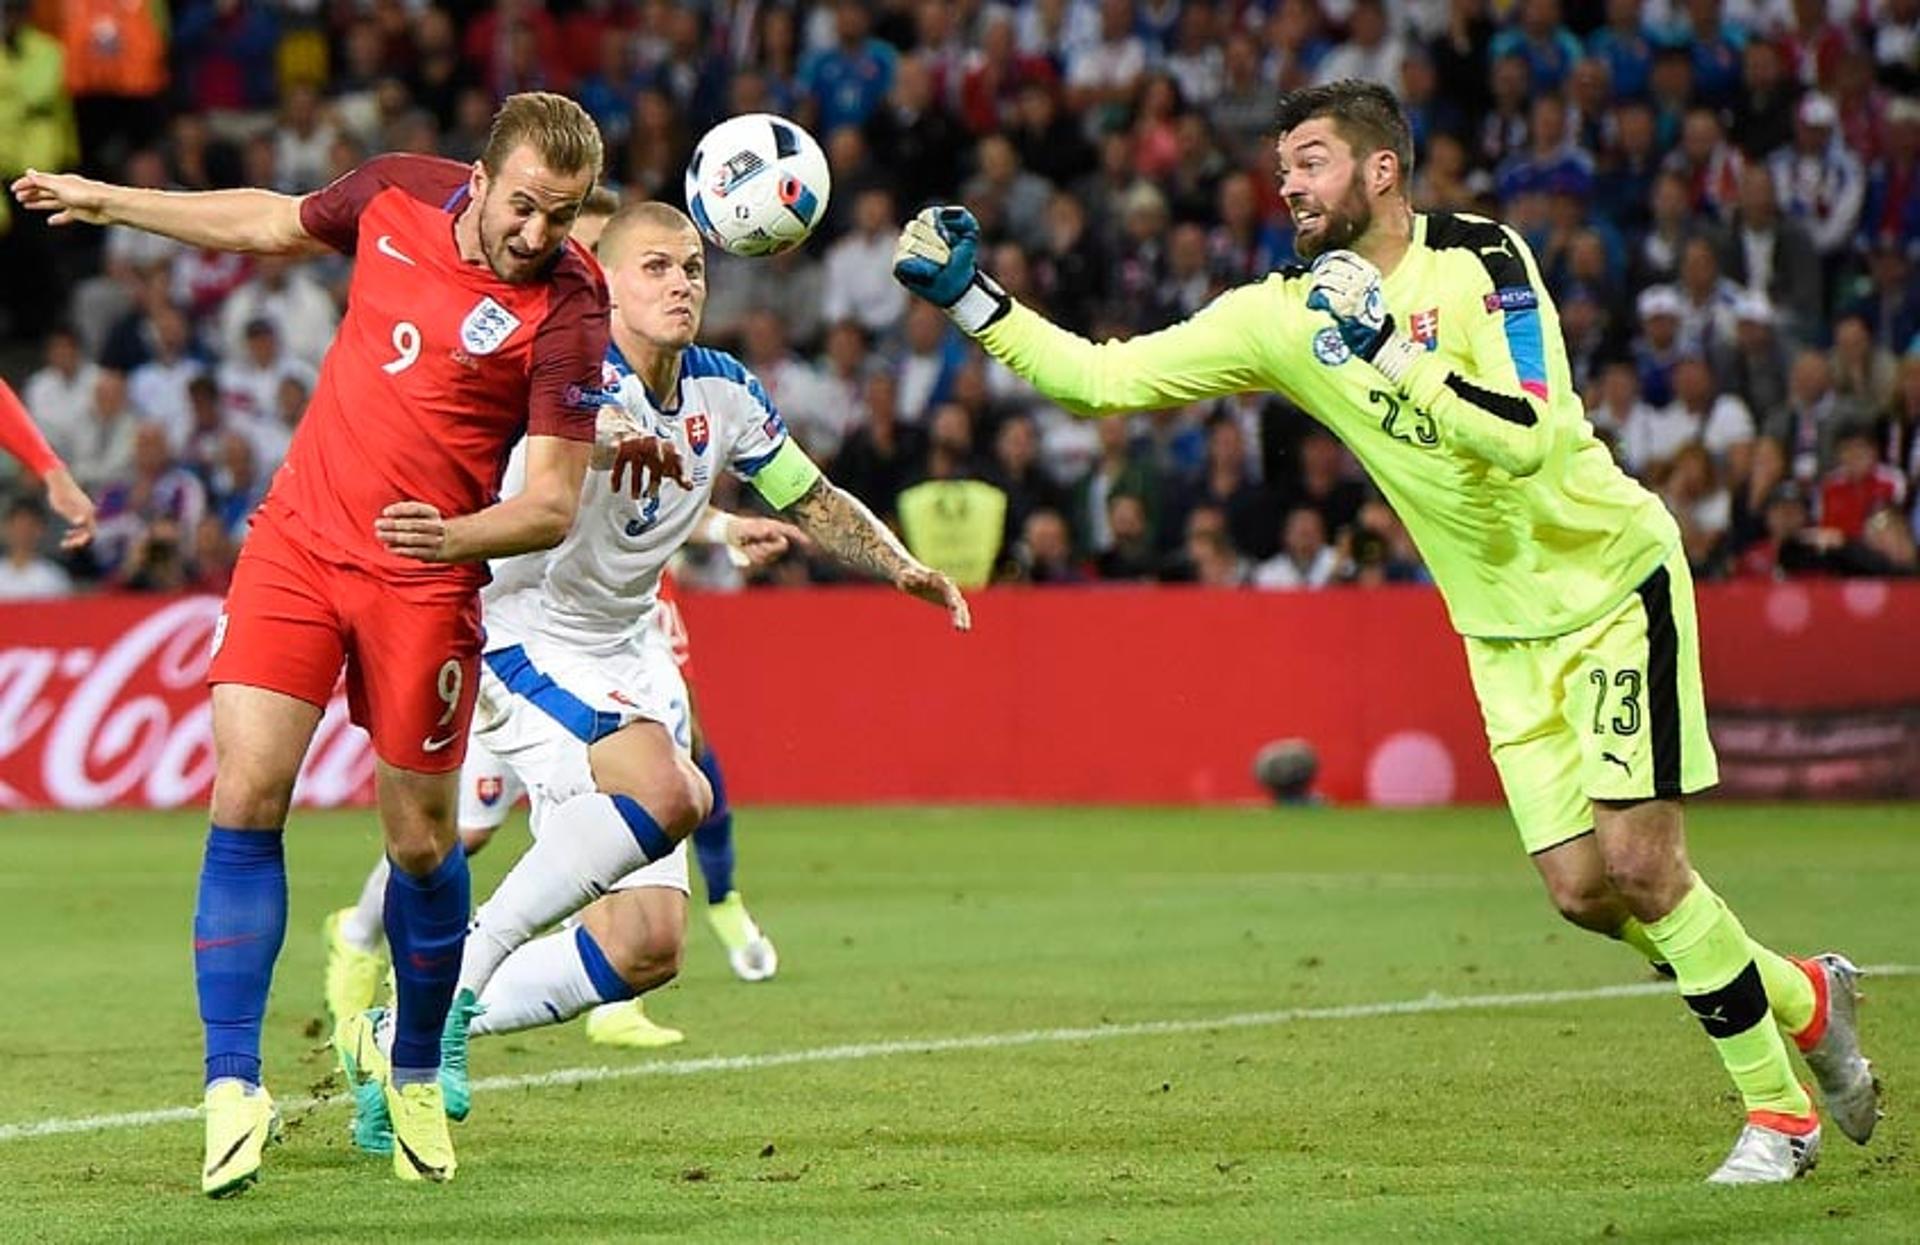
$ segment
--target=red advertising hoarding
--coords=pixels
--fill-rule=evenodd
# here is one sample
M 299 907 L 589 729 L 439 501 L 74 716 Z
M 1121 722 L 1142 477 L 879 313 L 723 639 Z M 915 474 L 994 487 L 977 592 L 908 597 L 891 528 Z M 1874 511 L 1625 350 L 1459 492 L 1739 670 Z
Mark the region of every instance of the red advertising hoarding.
M 699 701 L 743 802 L 999 801 L 1196 803 L 1258 799 L 1250 761 L 1260 745 L 1283 736 L 1309 740 L 1320 756 L 1319 791 L 1337 801 L 1393 805 L 1497 800 L 1460 645 L 1432 591 L 1396 588 L 1291 594 L 1173 588 L 994 590 L 975 597 L 975 632 L 952 634 L 939 611 L 879 589 L 785 590 L 686 597 Z M 1727 789 L 1746 795 L 1920 796 L 1920 584 L 1856 581 L 1705 587 L 1700 593 L 1707 685 Z M 212 778 L 212 741 L 203 672 L 220 605 L 212 598 L 100 597 L 0 606 L 0 807 L 176 806 L 203 802 Z M 299 800 L 320 806 L 368 799 L 372 754 L 339 697 L 327 710 L 301 778 Z

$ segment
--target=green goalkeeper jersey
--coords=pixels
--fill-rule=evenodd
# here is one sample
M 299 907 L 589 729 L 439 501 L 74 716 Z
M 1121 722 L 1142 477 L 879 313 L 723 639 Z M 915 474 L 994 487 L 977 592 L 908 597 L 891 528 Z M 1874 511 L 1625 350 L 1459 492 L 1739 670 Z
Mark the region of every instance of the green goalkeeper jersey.
M 1456 631 L 1481 638 L 1543 638 L 1568 633 L 1600 617 L 1655 570 L 1680 536 L 1660 500 L 1623 473 L 1593 432 L 1572 382 L 1557 318 L 1530 252 L 1517 233 L 1495 222 L 1465 215 L 1415 215 L 1412 246 L 1382 286 L 1399 330 L 1427 348 L 1396 386 L 1344 347 L 1327 314 L 1307 309 L 1308 272 L 1294 267 L 1224 294 L 1190 319 L 1165 330 L 1122 341 L 1090 343 L 1017 304 L 979 336 L 988 351 L 1055 401 L 1085 413 L 1164 408 L 1219 395 L 1265 390 L 1282 394 L 1329 428 L 1358 457 L 1409 530 L 1444 596 Z

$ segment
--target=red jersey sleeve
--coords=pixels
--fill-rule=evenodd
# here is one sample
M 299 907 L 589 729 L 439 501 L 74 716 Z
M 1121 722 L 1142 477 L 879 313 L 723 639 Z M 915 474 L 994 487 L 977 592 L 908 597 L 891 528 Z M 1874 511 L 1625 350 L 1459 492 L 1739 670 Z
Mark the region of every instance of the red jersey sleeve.
M 340 252 L 351 255 L 355 250 L 359 217 L 369 202 L 383 190 L 397 188 L 422 201 L 451 208 L 464 192 L 470 171 L 467 165 L 440 158 L 390 153 L 370 160 L 302 199 L 299 208 L 301 224 L 309 236 Z
M 10 386 L 0 379 L 0 446 L 17 458 L 37 477 L 42 477 L 61 464 L 61 460 L 51 448 Z
M 570 245 L 555 283 L 554 298 L 532 345 L 527 435 L 562 437 L 574 441 L 593 441 L 603 385 L 602 372 L 609 336 L 608 294 L 598 268 Z

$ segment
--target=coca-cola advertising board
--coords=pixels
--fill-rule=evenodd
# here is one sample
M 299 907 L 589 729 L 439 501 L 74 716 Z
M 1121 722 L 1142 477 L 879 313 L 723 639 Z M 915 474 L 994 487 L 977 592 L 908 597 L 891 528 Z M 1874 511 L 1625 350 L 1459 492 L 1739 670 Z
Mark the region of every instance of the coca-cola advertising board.
M 133 806 L 169 807 L 204 802 L 212 786 L 213 754 L 210 705 L 204 680 L 222 602 L 214 596 L 172 598 L 104 597 L 0 607 L 0 808 Z M 350 723 L 343 690 L 326 709 L 303 768 L 296 799 L 321 806 L 366 802 L 371 798 L 373 759 L 368 736 Z
M 1225 802 L 1261 799 L 1249 762 L 1263 743 L 1286 736 L 1309 740 L 1320 757 L 1318 792 L 1336 801 L 1389 805 L 1495 802 L 1499 797 L 1461 647 L 1431 589 L 1397 588 L 1290 593 L 1161 588 L 991 590 L 974 596 L 975 632 L 956 636 L 937 611 L 880 588 L 692 595 L 684 599 L 702 711 L 738 798 L 751 802 Z M 1772 798 L 1920 798 L 1920 581 L 1704 585 L 1699 594 L 1705 682 L 1724 795 Z M 210 716 L 203 678 L 220 607 L 216 598 L 96 597 L 0 607 L 0 808 L 172 807 L 204 803 L 212 780 Z M 296 799 L 309 806 L 367 802 L 371 795 L 372 751 L 338 694 L 327 708 L 302 772 Z

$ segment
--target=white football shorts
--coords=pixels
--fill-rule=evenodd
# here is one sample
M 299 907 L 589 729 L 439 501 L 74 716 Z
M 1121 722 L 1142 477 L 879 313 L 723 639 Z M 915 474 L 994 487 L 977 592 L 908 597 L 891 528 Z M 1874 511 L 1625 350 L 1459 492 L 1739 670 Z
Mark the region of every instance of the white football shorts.
M 633 721 L 659 721 L 684 750 L 691 743 L 688 698 L 669 644 L 645 641 L 618 653 L 590 655 L 536 640 L 485 654 L 468 756 L 461 774 L 461 827 L 498 827 L 524 788 L 531 801 L 531 832 L 538 838 L 550 813 L 566 800 L 595 789 L 589 759 L 590 744 Z M 683 840 L 669 857 L 650 863 L 618 880 L 611 890 L 661 885 L 689 893 L 688 850 Z

